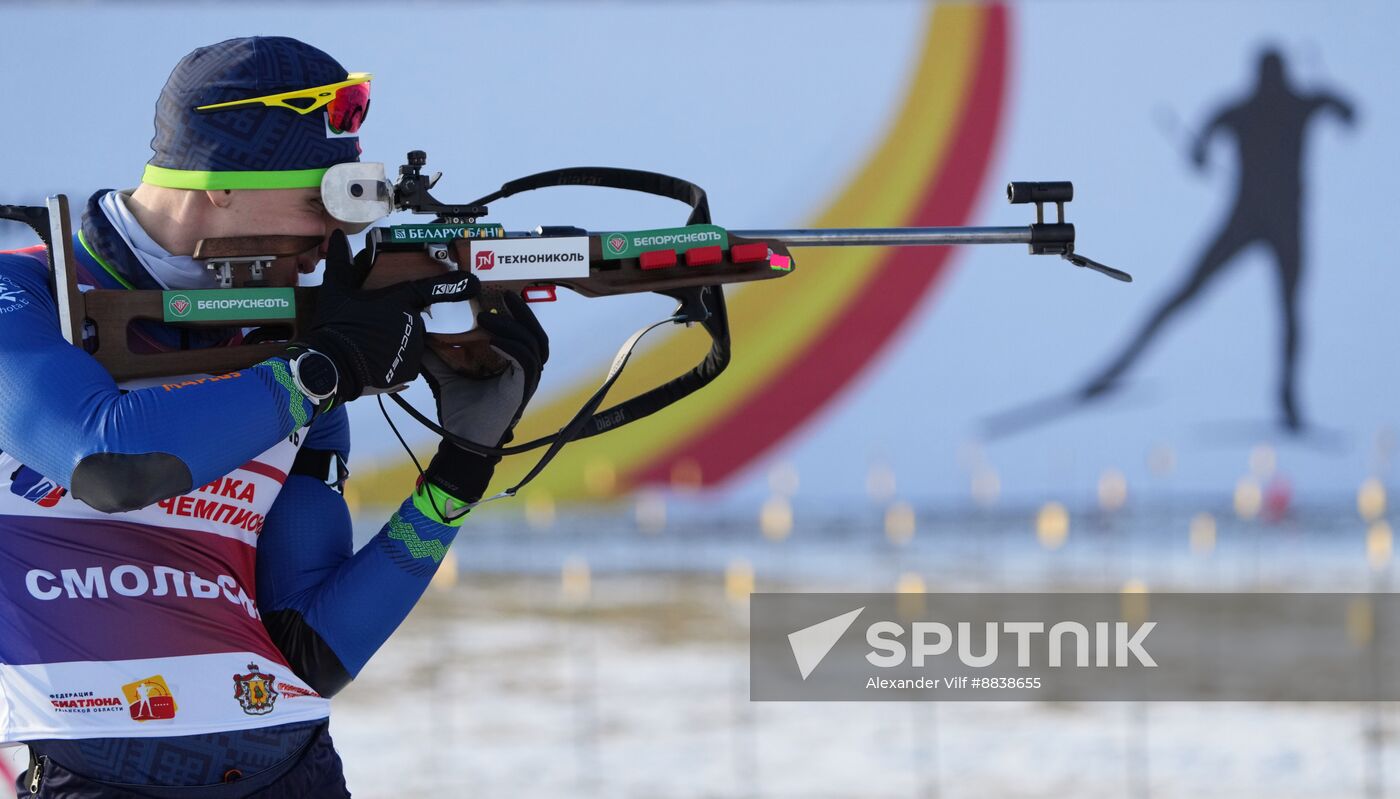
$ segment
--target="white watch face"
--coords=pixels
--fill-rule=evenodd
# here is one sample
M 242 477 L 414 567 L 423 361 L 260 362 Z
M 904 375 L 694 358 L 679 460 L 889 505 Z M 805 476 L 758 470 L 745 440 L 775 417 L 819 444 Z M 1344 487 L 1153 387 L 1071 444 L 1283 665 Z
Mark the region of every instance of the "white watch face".
M 334 363 L 324 354 L 314 351 L 303 352 L 291 362 L 291 372 L 300 391 L 314 402 L 318 403 L 334 395 L 338 385 L 338 377 Z

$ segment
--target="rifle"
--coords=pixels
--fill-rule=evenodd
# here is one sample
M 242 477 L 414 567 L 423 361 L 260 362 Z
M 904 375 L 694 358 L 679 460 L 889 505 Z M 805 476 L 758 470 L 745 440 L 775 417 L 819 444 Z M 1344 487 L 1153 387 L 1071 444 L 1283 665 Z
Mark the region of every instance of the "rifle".
M 619 168 L 579 167 L 542 172 L 505 183 L 499 190 L 466 204 L 442 204 L 430 192 L 442 175 L 425 176 L 426 152 L 412 150 L 391 184 L 381 163 L 342 163 L 327 170 L 320 191 L 329 214 L 349 224 L 370 224 L 400 210 L 433 217 L 432 222 L 371 228 L 364 255 L 373 263 L 364 287 L 373 288 L 453 270 L 470 271 L 482 281 L 482 292 L 465 312 L 442 305 L 432 307 L 426 344 L 456 370 L 473 377 L 491 376 L 507 366 L 473 328 L 476 313 L 488 307 L 500 311 L 501 292 L 517 291 L 529 302 L 553 301 L 560 286 L 592 298 L 653 291 L 677 301 L 675 313 L 636 332 L 620 349 L 604 381 L 574 417 L 556 433 L 514 446 L 490 447 L 452 435 L 391 391 L 391 398 L 424 425 L 472 452 L 501 457 L 549 447 L 524 480 L 490 499 L 513 495 L 535 477 L 564 445 L 644 418 L 702 388 L 725 370 L 732 354 L 723 285 L 785 277 L 795 270 L 792 248 L 823 246 L 910 246 L 1013 243 L 1027 245 L 1032 255 L 1058 255 L 1073 264 L 1130 283 L 1131 275 L 1075 253 L 1075 227 L 1065 219 L 1065 204 L 1074 199 L 1071 182 L 1010 182 L 1007 201 L 1036 206 L 1036 222 L 1023 227 L 963 227 L 725 230 L 713 224 L 706 192 L 691 182 L 663 174 Z M 62 333 L 69 342 L 84 347 L 84 327 L 95 326 L 86 348 L 118 380 L 191 374 L 219 374 L 248 367 L 274 355 L 313 323 L 316 288 L 266 288 L 265 274 L 275 262 L 321 245 L 320 236 L 249 236 L 200 240 L 193 253 L 216 277 L 219 289 L 170 291 L 77 290 L 67 199 L 57 194 L 44 207 L 0 206 L 0 218 L 26 222 L 46 243 Z M 680 201 L 691 209 L 683 227 L 641 231 L 590 231 L 568 226 L 541 226 L 532 231 L 506 231 L 501 225 L 480 223 L 491 203 L 531 190 L 570 185 L 630 190 Z M 645 333 L 668 324 L 700 325 L 711 338 L 711 348 L 701 363 L 671 381 L 600 411 L 601 405 Z M 178 352 L 134 353 L 126 345 L 126 329 L 135 320 L 152 320 L 175 326 L 259 328 L 259 343 Z M 1046 204 L 1056 205 L 1056 221 L 1045 221 Z

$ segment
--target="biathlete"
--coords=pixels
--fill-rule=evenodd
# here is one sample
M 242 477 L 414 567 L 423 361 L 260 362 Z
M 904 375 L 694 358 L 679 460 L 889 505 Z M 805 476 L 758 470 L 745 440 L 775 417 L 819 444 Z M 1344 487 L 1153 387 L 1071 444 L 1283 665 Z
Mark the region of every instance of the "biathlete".
M 42 246 L 0 254 L 0 603 L 0 742 L 28 744 L 31 765 L 18 781 L 21 797 L 348 797 L 340 762 L 327 731 L 331 696 L 349 683 L 418 601 L 473 502 L 483 494 L 497 462 L 444 442 L 416 487 L 368 545 L 352 553 L 350 515 L 340 492 L 350 448 L 345 404 L 372 388 L 387 388 L 426 375 L 444 428 L 477 442 L 504 444 L 533 393 L 548 354 L 548 338 L 524 303 L 508 297 L 510 315 L 485 315 L 478 321 L 511 368 L 486 381 L 461 378 L 424 349 L 421 311 L 432 302 L 471 299 L 479 284 L 461 272 L 365 292 L 360 287 L 371 264 L 351 257 L 345 225 L 325 212 L 318 189 L 326 168 L 360 158 L 358 132 L 369 108 L 369 74 L 348 72 L 326 53 L 292 38 L 258 37 L 229 40 L 193 51 L 177 64 L 158 99 L 152 157 L 134 191 L 99 191 L 88 200 L 72 244 L 82 285 L 103 289 L 215 289 L 215 277 L 189 255 L 200 238 L 279 234 L 323 237 L 320 248 L 275 263 L 266 282 L 285 287 L 326 259 L 314 327 L 279 356 L 226 376 L 195 375 L 118 385 L 85 349 L 61 337 Z M 238 346 L 245 330 L 191 330 L 140 321 L 127 332 L 131 346 L 149 351 Z

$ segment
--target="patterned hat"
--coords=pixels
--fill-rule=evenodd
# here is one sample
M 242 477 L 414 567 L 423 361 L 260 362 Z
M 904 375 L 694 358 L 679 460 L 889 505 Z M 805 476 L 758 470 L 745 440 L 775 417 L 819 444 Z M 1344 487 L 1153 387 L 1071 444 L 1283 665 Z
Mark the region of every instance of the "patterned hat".
M 328 166 L 358 160 L 361 150 L 358 137 L 339 135 L 330 130 L 324 109 L 304 115 L 288 108 L 251 104 L 201 114 L 196 107 L 321 86 L 346 80 L 348 72 L 334 59 L 317 48 L 288 37 L 251 37 L 232 39 L 192 51 L 177 64 L 158 98 L 151 158 L 142 177 L 145 183 L 172 188 L 202 190 L 296 188 L 318 187 Z

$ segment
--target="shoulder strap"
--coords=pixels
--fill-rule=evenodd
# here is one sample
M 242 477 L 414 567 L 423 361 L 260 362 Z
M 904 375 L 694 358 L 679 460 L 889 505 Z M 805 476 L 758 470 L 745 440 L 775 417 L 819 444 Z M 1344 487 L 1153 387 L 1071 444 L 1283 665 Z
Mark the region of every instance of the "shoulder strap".
M 659 292 L 680 302 L 675 313 L 634 333 L 619 350 L 604 381 L 573 417 L 556 432 L 519 445 L 504 447 L 491 447 L 456 436 L 423 415 L 396 394 L 390 396 L 414 418 L 463 449 L 486 456 L 508 456 L 548 446 L 543 456 L 517 484 L 481 502 L 512 496 L 534 479 L 566 444 L 629 424 L 674 404 L 713 381 L 728 365 L 731 358 L 731 339 L 722 287 L 714 285 Z M 638 342 L 649 332 L 668 323 L 700 324 L 711 339 L 711 348 L 703 360 L 687 372 L 663 384 L 602 410 L 598 410 L 625 368 Z M 707 196 L 703 189 L 689 181 L 648 171 L 603 167 L 576 167 L 538 173 L 505 183 L 500 190 L 474 201 L 472 205 L 484 205 L 522 192 L 554 186 L 581 185 L 636 191 L 677 200 L 691 207 L 687 224 L 709 224 L 711 220 Z

